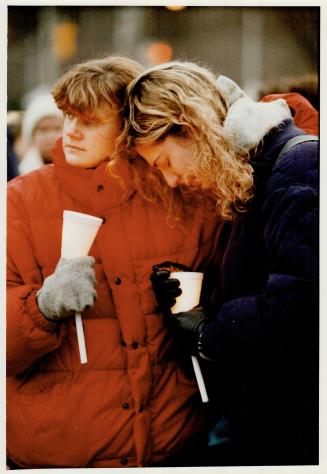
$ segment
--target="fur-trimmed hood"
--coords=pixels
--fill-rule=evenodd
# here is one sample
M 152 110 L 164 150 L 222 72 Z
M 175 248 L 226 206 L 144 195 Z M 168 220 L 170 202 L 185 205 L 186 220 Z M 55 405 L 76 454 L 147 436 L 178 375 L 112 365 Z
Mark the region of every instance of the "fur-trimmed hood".
M 229 107 L 224 124 L 224 129 L 235 144 L 235 150 L 238 151 L 244 150 L 249 151 L 257 147 L 263 138 L 272 128 L 276 127 L 282 122 L 293 117 L 285 99 L 278 99 L 272 102 L 267 103 L 263 102 L 257 102 L 252 99 L 232 80 L 225 76 L 221 75 L 217 79 L 216 84 L 227 100 Z

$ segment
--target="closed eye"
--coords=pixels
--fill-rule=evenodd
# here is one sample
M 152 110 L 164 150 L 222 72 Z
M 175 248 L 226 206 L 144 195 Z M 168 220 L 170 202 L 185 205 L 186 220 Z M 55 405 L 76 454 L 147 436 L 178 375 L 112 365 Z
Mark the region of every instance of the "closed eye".
M 168 157 L 164 157 L 160 156 L 155 160 L 154 165 L 157 168 L 163 169 L 167 169 L 171 168 L 171 163 L 169 158 Z

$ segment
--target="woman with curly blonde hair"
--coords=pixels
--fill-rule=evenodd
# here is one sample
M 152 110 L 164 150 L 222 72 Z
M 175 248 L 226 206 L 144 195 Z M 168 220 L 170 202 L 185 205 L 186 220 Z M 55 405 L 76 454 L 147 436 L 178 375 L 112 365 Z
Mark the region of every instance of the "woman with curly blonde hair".
M 147 80 L 147 73 L 139 78 L 134 90 L 131 83 L 130 91 L 135 91 L 142 80 L 142 101 L 132 92 L 129 100 L 130 120 L 125 120 L 125 129 L 120 139 L 119 149 L 121 153 L 125 149 L 137 151 L 158 141 L 161 143 L 167 136 L 167 144 L 174 143 L 191 151 L 193 158 L 183 170 L 183 176 L 178 175 L 178 164 L 176 174 L 174 170 L 174 162 L 170 165 L 162 160 L 154 165 L 162 173 L 168 185 L 173 188 L 180 184 L 183 193 L 187 194 L 187 188 L 206 190 L 215 200 L 218 214 L 227 220 L 233 220 L 236 211 L 243 211 L 246 203 L 252 196 L 253 179 L 251 166 L 248 162 L 246 149 L 235 150 L 222 125 L 227 112 L 227 105 L 225 97 L 216 87 L 214 77 L 209 71 L 189 63 L 173 63 L 173 69 L 158 67 L 151 71 L 151 80 Z M 155 191 L 156 197 L 168 204 L 167 189 L 156 181 L 161 180 L 155 171 L 145 178 L 141 163 L 136 163 L 135 168 L 142 177 L 144 195 L 149 195 Z M 182 72 L 184 83 L 172 79 L 172 70 L 176 77 Z M 210 127 L 206 126 L 210 120 Z
M 231 435 L 229 464 L 313 464 L 317 463 L 318 429 L 318 350 L 318 146 L 316 137 L 306 135 L 294 125 L 290 111 L 283 98 L 267 103 L 253 101 L 231 80 L 224 76 L 215 77 L 208 70 L 193 63 L 172 62 L 148 68 L 129 84 L 127 93 L 124 130 L 119 140 L 118 153 L 128 147 L 134 151 L 135 177 L 139 167 L 149 166 L 146 178 L 137 181 L 144 194 L 167 204 L 167 187 L 205 196 L 208 201 L 214 199 L 217 214 L 225 221 L 225 235 L 221 242 L 223 254 L 219 280 L 216 285 L 220 298 L 219 306 L 214 308 L 200 308 L 171 316 L 170 309 L 181 292 L 178 280 L 170 278 L 169 266 L 176 268 L 184 262 L 165 262 L 154 266 L 151 278 L 158 301 L 167 315 L 170 330 L 186 351 L 202 358 L 202 363 L 211 365 L 216 375 L 219 395 L 230 423 Z M 209 398 L 215 399 L 215 391 L 209 388 Z M 212 377 L 206 381 L 212 386 Z

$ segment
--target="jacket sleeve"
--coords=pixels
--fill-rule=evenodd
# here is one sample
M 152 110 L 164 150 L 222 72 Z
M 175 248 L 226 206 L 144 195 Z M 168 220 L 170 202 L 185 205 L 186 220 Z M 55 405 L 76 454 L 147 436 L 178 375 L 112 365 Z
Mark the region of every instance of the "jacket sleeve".
M 203 353 L 209 357 L 222 361 L 232 360 L 237 352 L 241 358 L 247 354 L 259 354 L 262 350 L 270 352 L 279 351 L 296 341 L 299 334 L 315 337 L 318 328 L 318 187 L 317 144 L 309 143 L 301 146 L 309 152 L 309 159 L 304 161 L 302 166 L 299 154 L 300 145 L 289 151 L 282 166 L 274 174 L 269 183 L 263 208 L 265 222 L 264 239 L 270 262 L 270 272 L 267 278 L 264 290 L 261 294 L 253 294 L 226 302 L 221 307 L 216 318 L 205 326 L 202 336 Z
M 19 194 L 14 191 L 18 183 L 14 183 L 8 189 L 7 206 L 7 292 L 6 296 L 7 300 L 7 376 L 20 373 L 29 367 L 35 360 L 57 348 L 64 337 L 65 326 L 47 321 L 38 308 L 36 300 L 36 292 L 42 286 L 43 278 L 35 254 L 30 226 L 23 200 L 19 199 Z

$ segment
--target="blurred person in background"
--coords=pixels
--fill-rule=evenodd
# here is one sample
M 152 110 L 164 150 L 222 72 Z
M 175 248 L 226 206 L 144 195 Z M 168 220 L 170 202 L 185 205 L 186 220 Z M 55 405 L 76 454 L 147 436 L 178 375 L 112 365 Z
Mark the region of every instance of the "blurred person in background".
M 10 130 L 11 139 L 13 148 L 18 161 L 20 162 L 26 151 L 26 146 L 22 136 L 22 120 L 24 113 L 22 110 L 8 110 L 7 113 L 7 126 Z
M 170 279 L 167 262 L 155 264 L 151 278 L 158 301 L 166 313 L 166 323 L 178 346 L 203 359 L 212 361 L 212 372 L 206 378 L 210 400 L 219 397 L 230 426 L 230 440 L 225 445 L 225 463 L 232 465 L 255 465 L 318 464 L 319 326 L 318 297 L 318 137 L 303 136 L 303 131 L 294 125 L 290 110 L 282 98 L 267 103 L 252 101 L 231 79 L 221 76 L 217 79 L 207 70 L 191 63 L 173 62 L 147 69 L 128 86 L 125 130 L 119 140 L 119 150 L 123 153 L 126 146 L 134 155 L 135 167 L 142 157 L 148 166 L 148 179 L 144 181 L 143 193 L 151 192 L 159 197 L 167 187 L 193 189 L 215 198 L 216 212 L 225 222 L 225 231 L 222 238 L 223 252 L 220 274 L 216 286 L 220 301 L 215 310 L 207 312 L 200 307 L 194 310 L 171 315 L 170 308 L 181 293 L 177 279 Z M 308 140 L 303 143 L 295 143 L 281 155 L 285 145 L 294 137 Z M 207 465 L 220 465 L 221 458 L 212 451 Z M 167 184 L 163 186 L 157 175 L 159 170 Z M 109 167 L 120 161 L 119 153 Z
M 153 264 L 160 259 L 178 259 L 195 270 L 204 271 L 211 265 L 216 268 L 221 222 L 213 213 L 205 212 L 194 196 L 172 222 L 168 220 L 166 208 L 142 197 L 135 185 L 129 160 L 123 160 L 115 170 L 115 177 L 108 176 L 105 171 L 121 130 L 125 88 L 144 68 L 128 58 L 109 57 L 73 66 L 56 84 L 53 94 L 59 109 L 64 112 L 63 137 L 57 141 L 53 154 L 53 163 L 11 181 L 8 186 L 7 271 L 7 449 L 10 464 L 20 468 L 121 467 L 160 465 L 173 458 L 175 463 L 185 462 L 192 465 L 206 443 L 206 434 L 212 419 L 211 407 L 202 404 L 194 373 L 187 374 L 168 334 L 149 279 Z M 104 220 L 88 257 L 60 259 L 63 209 L 99 216 Z M 82 312 L 88 361 L 83 366 L 80 362 L 74 316 L 74 312 Z M 170 190 L 170 198 L 184 203 L 178 191 Z
M 8 125 L 7 128 L 7 181 L 9 181 L 15 177 L 19 175 L 18 168 L 18 160 L 16 154 L 14 150 L 13 141 L 13 133 L 10 127 Z
M 27 148 L 19 164 L 19 173 L 24 174 L 30 171 L 37 169 L 45 164 L 52 163 L 51 152 L 56 141 L 60 136 L 62 132 L 63 119 L 63 115 L 56 105 L 51 94 L 43 92 L 33 97 L 28 105 L 26 111 L 23 116 L 22 123 L 22 137 Z

